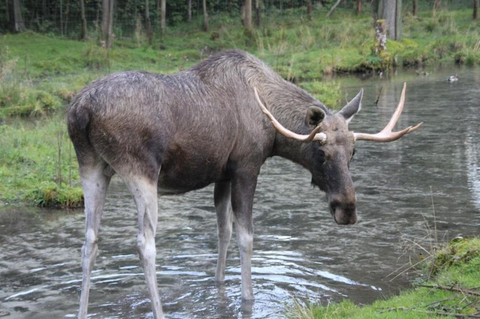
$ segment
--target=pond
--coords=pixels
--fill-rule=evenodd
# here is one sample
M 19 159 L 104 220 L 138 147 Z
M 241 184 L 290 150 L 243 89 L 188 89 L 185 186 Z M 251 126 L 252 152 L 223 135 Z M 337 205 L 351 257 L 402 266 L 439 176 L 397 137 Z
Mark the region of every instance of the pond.
M 259 180 L 254 207 L 255 235 L 254 239 L 253 274 L 255 301 L 252 309 L 242 309 L 240 290 L 240 259 L 234 239 L 229 247 L 225 286 L 217 287 L 214 281 L 217 248 L 216 229 L 212 187 L 180 196 L 162 196 L 159 201 L 159 227 L 156 241 L 158 279 L 164 310 L 168 318 L 279 318 L 295 298 L 324 303 L 346 299 L 363 304 L 393 294 L 409 286 L 408 278 L 401 276 L 393 280 L 391 274 L 409 261 L 403 253 L 405 245 L 417 240 L 426 245 L 433 236 L 434 210 L 438 240 L 480 234 L 480 69 L 434 69 L 429 76 L 418 76 L 413 72 L 403 72 L 390 78 L 339 78 L 346 97 L 352 98 L 362 86 L 365 90 L 363 108 L 350 125 L 353 130 L 372 133 L 384 127 L 398 102 L 404 80 L 408 82 L 406 108 L 398 124 L 399 128 L 425 121 L 420 130 L 394 143 L 382 144 L 359 142 L 351 168 L 358 198 L 359 223 L 349 227 L 335 225 L 323 194 L 310 186 L 310 174 L 300 167 L 280 158 L 271 159 L 264 166 Z M 81 279 L 80 252 L 83 239 L 84 218 L 81 210 L 64 211 L 17 207 L 2 207 L 0 214 L 0 317 L 13 318 L 74 318 L 77 312 Z M 151 316 L 147 289 L 136 251 L 136 213 L 133 201 L 118 177 L 110 186 L 100 234 L 99 252 L 93 273 L 89 308 L 90 318 L 142 318 Z M 450 83 L 445 80 L 452 73 L 458 73 L 459 82 Z

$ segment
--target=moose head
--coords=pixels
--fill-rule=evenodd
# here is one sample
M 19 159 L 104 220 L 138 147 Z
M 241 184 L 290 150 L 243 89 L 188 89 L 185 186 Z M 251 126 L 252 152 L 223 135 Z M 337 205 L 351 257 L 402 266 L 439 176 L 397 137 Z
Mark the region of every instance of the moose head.
M 348 125 L 354 116 L 360 111 L 363 94 L 363 89 L 344 107 L 337 113 L 327 116 L 321 108 L 314 106 L 308 108 L 304 124 L 314 127 L 310 134 L 303 135 L 292 132 L 279 123 L 261 101 L 256 89 L 254 89 L 257 101 L 265 115 L 269 118 L 276 130 L 284 136 L 308 144 L 305 149 L 306 157 L 310 159 L 308 168 L 312 174 L 312 183 L 317 186 L 326 193 L 331 213 L 336 223 L 344 225 L 355 224 L 357 221 L 355 188 L 349 170 L 349 164 L 355 152 L 355 143 L 360 140 L 379 142 L 389 142 L 394 141 L 418 129 L 423 123 L 395 132 L 392 131 L 402 113 L 405 103 L 406 84 L 404 84 L 399 104 L 390 121 L 382 131 L 376 134 L 357 133 L 349 130 Z

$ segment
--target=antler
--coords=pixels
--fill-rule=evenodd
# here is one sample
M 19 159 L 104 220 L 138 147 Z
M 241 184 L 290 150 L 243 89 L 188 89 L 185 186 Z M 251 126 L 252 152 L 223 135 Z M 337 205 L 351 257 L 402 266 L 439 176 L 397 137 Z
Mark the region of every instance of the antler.
M 322 129 L 318 126 L 308 135 L 298 134 L 289 130 L 280 124 L 268 110 L 261 101 L 257 91 L 255 87 L 254 89 L 255 96 L 264 114 L 269 118 L 271 122 L 274 127 L 278 132 L 286 137 L 295 139 L 299 141 L 307 143 L 313 141 L 318 141 L 325 142 L 327 138 L 326 133 L 317 133 Z
M 405 135 L 410 133 L 418 129 L 423 123 L 423 121 L 415 126 L 411 126 L 397 132 L 391 132 L 400 117 L 404 107 L 405 102 L 406 88 L 406 83 L 404 83 L 400 101 L 397 108 L 389 122 L 384 129 L 380 132 L 376 134 L 357 133 L 353 133 L 355 141 L 362 140 L 372 141 L 379 142 L 389 142 L 394 141 L 400 138 Z

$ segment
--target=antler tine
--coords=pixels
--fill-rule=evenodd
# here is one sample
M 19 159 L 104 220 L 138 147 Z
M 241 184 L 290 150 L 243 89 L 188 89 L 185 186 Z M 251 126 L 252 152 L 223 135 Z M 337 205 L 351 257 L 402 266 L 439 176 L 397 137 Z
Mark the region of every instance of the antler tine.
M 274 127 L 278 132 L 286 137 L 292 138 L 302 142 L 308 143 L 314 140 L 325 142 L 327 137 L 325 133 L 317 133 L 322 129 L 318 126 L 308 135 L 304 135 L 298 134 L 289 130 L 279 123 L 275 118 L 269 111 L 261 101 L 256 88 L 254 86 L 254 92 L 256 99 L 262 110 L 265 115 L 269 118 L 271 122 Z
M 422 122 L 414 126 L 411 126 L 397 132 L 392 132 L 392 131 L 401 115 L 403 111 L 405 103 L 406 89 L 406 82 L 404 84 L 400 100 L 398 106 L 389 122 L 382 131 L 376 134 L 357 133 L 353 133 L 355 140 L 365 140 L 379 142 L 389 142 L 394 141 L 400 138 L 405 135 L 410 133 L 418 129 L 423 123 Z
M 392 117 L 386 127 L 381 131 L 386 131 L 391 132 L 395 126 L 403 111 L 405 103 L 406 89 L 406 83 L 405 81 L 402 91 L 399 103 Z

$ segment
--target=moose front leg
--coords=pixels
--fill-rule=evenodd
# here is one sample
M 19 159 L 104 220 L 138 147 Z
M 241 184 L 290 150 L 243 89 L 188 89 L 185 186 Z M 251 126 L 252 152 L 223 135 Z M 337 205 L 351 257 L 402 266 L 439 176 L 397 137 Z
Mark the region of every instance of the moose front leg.
M 242 287 L 242 296 L 243 300 L 254 300 L 251 275 L 251 260 L 253 248 L 253 221 L 252 214 L 253 200 L 258 176 L 249 174 L 242 174 L 240 173 L 235 176 L 232 181 L 232 193 L 231 198 L 232 208 L 234 215 L 236 233 L 238 246 L 240 251 Z

